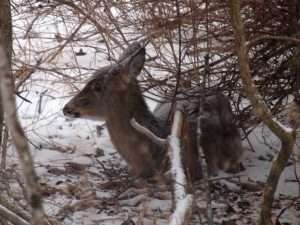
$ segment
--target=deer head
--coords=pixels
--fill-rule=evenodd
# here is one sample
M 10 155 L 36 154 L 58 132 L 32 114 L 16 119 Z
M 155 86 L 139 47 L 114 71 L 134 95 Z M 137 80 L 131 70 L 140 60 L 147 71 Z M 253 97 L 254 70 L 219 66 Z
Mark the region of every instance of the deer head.
M 130 84 L 140 73 L 144 65 L 145 59 L 145 48 L 136 42 L 129 46 L 120 57 L 117 63 L 110 66 L 104 67 L 97 71 L 92 78 L 80 92 L 76 95 L 64 106 L 63 111 L 64 115 L 74 118 L 83 118 L 95 120 L 106 120 L 114 102 L 127 95 Z M 123 109 L 114 109 L 118 111 Z

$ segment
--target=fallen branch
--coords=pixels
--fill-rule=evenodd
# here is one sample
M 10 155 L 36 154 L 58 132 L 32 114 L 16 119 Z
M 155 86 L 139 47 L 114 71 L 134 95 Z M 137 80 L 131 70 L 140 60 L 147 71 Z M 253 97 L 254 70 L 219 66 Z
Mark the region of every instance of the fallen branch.
M 15 214 L 22 218 L 22 219 L 26 221 L 30 221 L 30 214 L 26 211 L 14 201 L 11 201 L 8 197 L 3 194 L 1 195 L 0 196 L 0 205 L 4 207 L 10 211 L 11 211 Z
M 9 221 L 15 225 L 30 225 L 30 223 L 29 223 L 19 216 L 13 212 L 2 205 L 0 205 L 0 217 L 3 218 L 4 218 Z

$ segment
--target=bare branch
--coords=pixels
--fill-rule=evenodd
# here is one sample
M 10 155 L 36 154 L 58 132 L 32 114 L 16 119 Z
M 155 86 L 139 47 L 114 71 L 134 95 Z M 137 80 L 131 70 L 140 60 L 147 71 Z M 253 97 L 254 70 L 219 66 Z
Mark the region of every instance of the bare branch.
M 10 71 L 8 61 L 4 49 L 0 45 L 0 75 L 1 95 L 3 103 L 5 115 L 6 115 L 5 120 L 7 126 L 10 131 L 12 138 L 13 142 L 15 145 L 20 159 L 27 188 L 29 198 L 29 202 L 32 208 L 32 225 L 39 225 L 43 224 L 43 219 L 44 215 L 41 196 L 39 190 L 39 186 L 37 182 L 37 176 L 33 166 L 33 160 L 29 150 L 29 147 L 23 130 L 17 117 L 16 104 L 14 93 L 14 85 Z
M 300 38 L 284 36 L 267 35 L 264 35 L 260 36 L 251 40 L 248 44 L 247 46 L 248 48 L 249 49 L 257 44 L 262 41 L 271 40 L 276 40 L 281 41 L 292 42 L 298 45 L 300 45 Z
M 134 129 L 139 132 L 143 134 L 149 138 L 155 143 L 161 146 L 166 146 L 167 142 L 167 140 L 159 137 L 157 136 L 151 131 L 145 127 L 141 125 L 133 118 L 132 118 L 130 122 Z
M 29 223 L 19 216 L 10 210 L 5 207 L 1 205 L 0 206 L 0 213 L 1 217 L 6 219 L 13 223 L 15 225 L 30 225 L 30 223 Z
M 264 191 L 264 196 L 259 221 L 259 225 L 267 225 L 271 224 L 271 213 L 274 196 L 280 176 L 293 150 L 296 135 L 295 131 L 286 128 L 281 124 L 272 118 L 272 114 L 268 109 L 261 96 L 258 92 L 251 77 L 248 54 L 246 45 L 246 41 L 243 22 L 240 12 L 240 0 L 229 0 L 229 4 L 232 24 L 234 31 L 236 47 L 236 52 L 238 56 L 240 72 L 240 74 L 246 94 L 250 101 L 258 118 L 262 120 L 269 128 L 281 141 L 281 149 L 275 161 L 273 161 Z

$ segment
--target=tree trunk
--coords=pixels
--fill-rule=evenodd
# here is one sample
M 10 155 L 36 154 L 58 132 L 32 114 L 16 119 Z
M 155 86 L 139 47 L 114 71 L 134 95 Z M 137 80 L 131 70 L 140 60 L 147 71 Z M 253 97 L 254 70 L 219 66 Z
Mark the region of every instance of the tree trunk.
M 7 56 L 9 63 L 10 64 L 11 64 L 12 46 L 12 24 L 11 15 L 10 4 L 10 0 L 1 0 L 0 3 L 0 46 L 4 46 Z M 3 111 L 3 107 L 1 97 L 0 100 L 0 149 L 2 145 L 3 131 L 3 122 L 4 118 Z M 1 94 L 1 89 L 0 92 Z
M 251 77 L 249 62 L 249 58 L 247 50 L 245 33 L 240 11 L 240 0 L 229 0 L 230 13 L 235 39 L 236 48 L 235 49 L 238 57 L 240 74 L 245 92 L 253 107 L 253 109 L 257 117 L 266 124 L 271 131 L 281 140 L 281 148 L 276 160 L 273 161 L 269 175 L 265 186 L 259 221 L 258 225 L 268 225 L 272 224 L 271 211 L 275 193 L 280 176 L 293 150 L 295 139 L 295 130 L 285 128 L 285 127 L 274 119 L 258 91 Z

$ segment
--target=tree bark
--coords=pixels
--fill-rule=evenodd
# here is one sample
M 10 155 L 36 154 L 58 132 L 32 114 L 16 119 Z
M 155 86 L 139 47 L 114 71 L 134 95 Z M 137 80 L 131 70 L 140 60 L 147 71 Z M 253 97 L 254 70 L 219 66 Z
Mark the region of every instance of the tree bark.
M 40 194 L 38 181 L 36 173 L 34 169 L 34 164 L 25 135 L 24 131 L 18 119 L 16 106 L 15 95 L 14 83 L 11 74 L 10 66 L 6 57 L 6 53 L 3 47 L 0 45 L 0 81 L 2 102 L 6 117 L 5 118 L 6 125 L 10 132 L 12 139 L 13 144 L 15 145 L 17 150 L 28 193 L 28 200 L 32 209 L 32 218 L 31 225 L 40 225 L 44 224 L 44 213 L 42 203 L 42 199 Z
M 281 149 L 275 161 L 273 161 L 271 168 L 264 190 L 262 206 L 259 219 L 259 225 L 268 225 L 272 224 L 271 211 L 275 193 L 280 176 L 293 150 L 295 139 L 295 130 L 285 128 L 285 127 L 275 120 L 273 118 L 271 113 L 262 99 L 251 77 L 249 62 L 249 58 L 247 50 L 245 33 L 240 11 L 240 0 L 229 0 L 230 13 L 235 39 L 236 48 L 235 48 L 239 63 L 240 74 L 242 81 L 244 90 L 253 107 L 253 109 L 259 119 L 265 123 L 268 127 L 281 141 Z
M 0 44 L 1 46 L 5 46 L 6 55 L 8 60 L 9 65 L 11 64 L 12 46 L 12 24 L 10 6 L 10 0 L 1 0 L 0 3 Z M 2 100 L 0 97 L 0 149 L 2 145 L 3 131 L 4 114 L 3 109 Z M 1 86 L 0 88 L 0 94 L 1 92 Z

